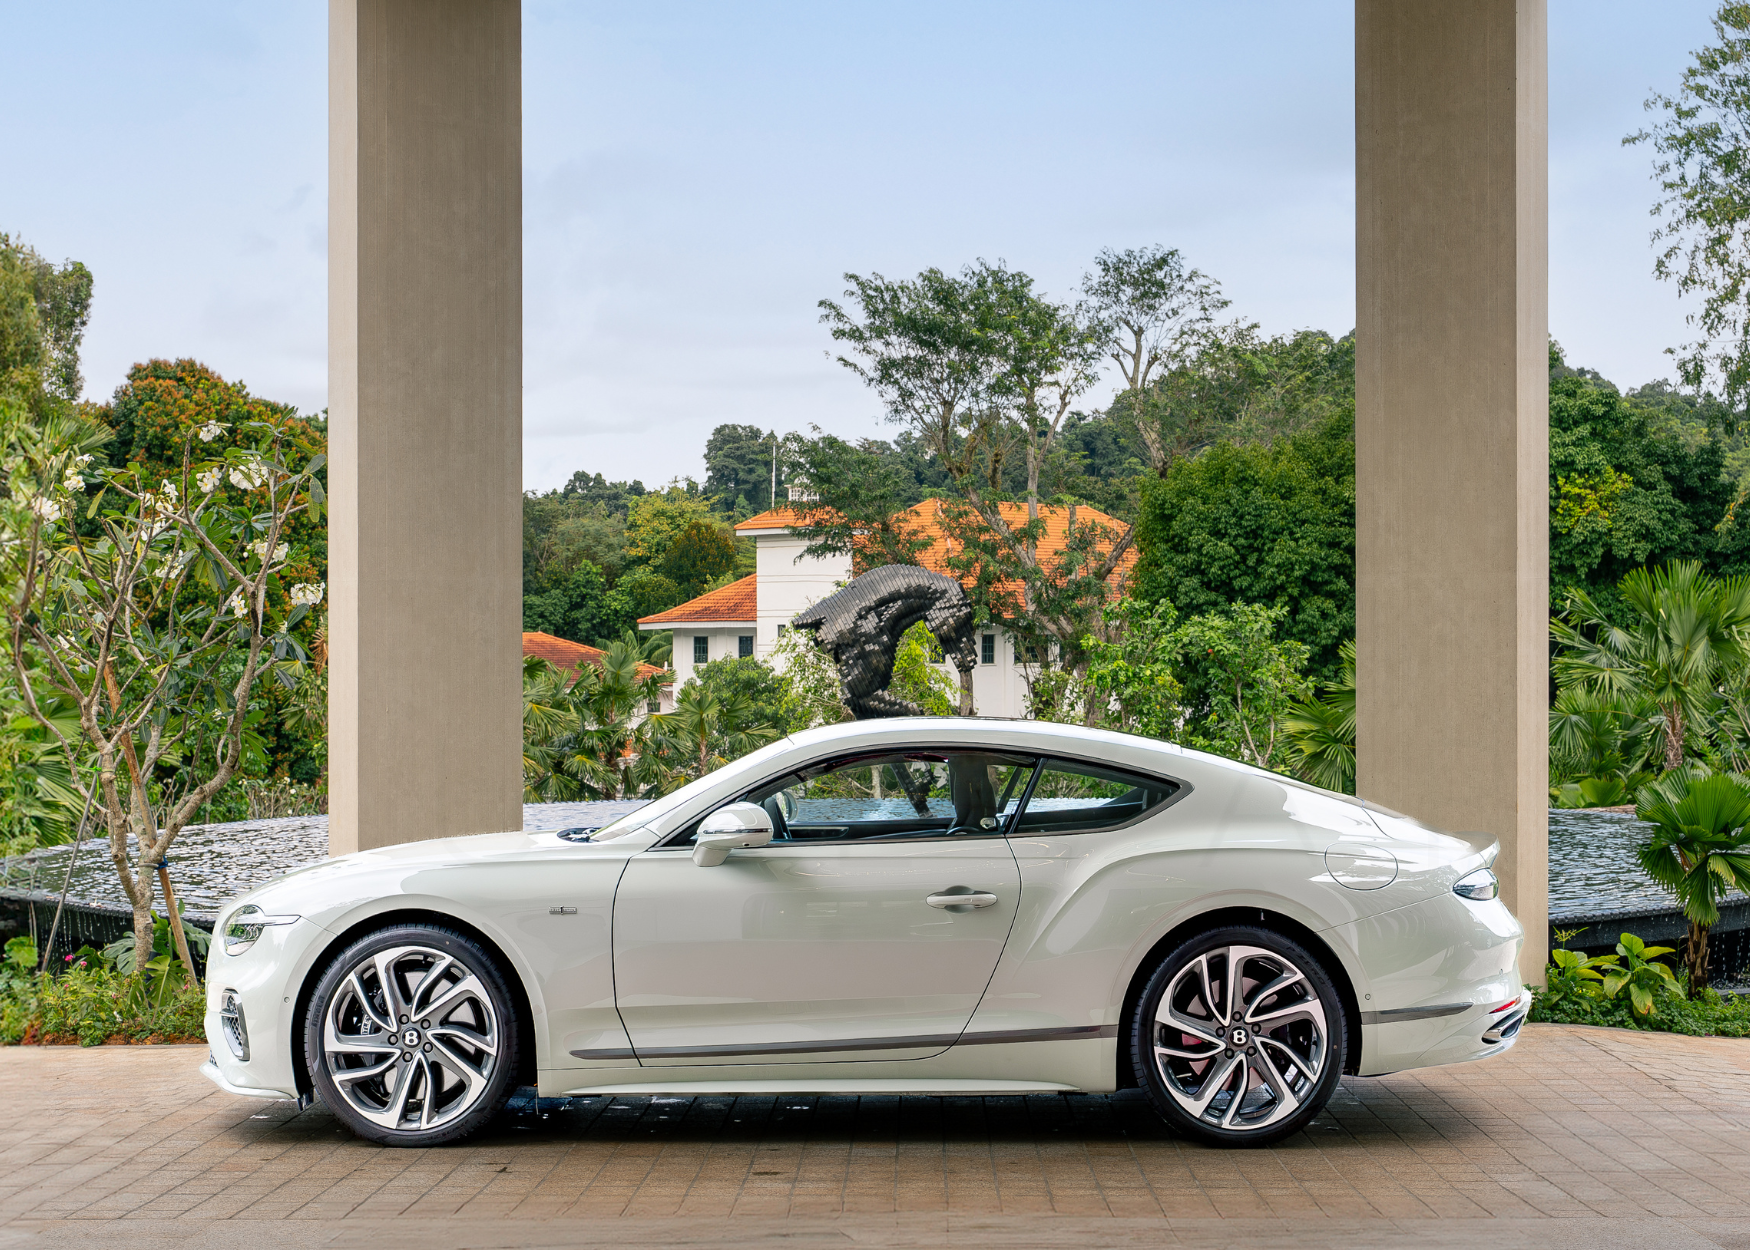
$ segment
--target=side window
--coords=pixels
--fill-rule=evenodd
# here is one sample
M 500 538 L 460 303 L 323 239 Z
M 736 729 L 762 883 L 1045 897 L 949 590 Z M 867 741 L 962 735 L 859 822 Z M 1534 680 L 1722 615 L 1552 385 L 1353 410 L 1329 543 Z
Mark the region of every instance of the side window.
M 754 635 L 738 636 L 738 658 L 751 658 L 754 654 Z
M 1051 759 L 1042 762 L 1039 777 L 1013 831 L 1018 835 L 1088 832 L 1122 825 L 1161 805 L 1179 789 L 1176 783 L 1067 760 Z
M 740 800 L 760 804 L 772 818 L 775 844 L 1003 834 L 1015 815 L 1035 765 L 1034 758 L 987 752 L 904 751 L 842 758 L 773 780 L 740 796 Z M 691 845 L 695 830 L 690 829 L 672 845 Z
M 693 636 L 693 661 L 696 665 L 707 663 L 709 659 L 709 636 Z

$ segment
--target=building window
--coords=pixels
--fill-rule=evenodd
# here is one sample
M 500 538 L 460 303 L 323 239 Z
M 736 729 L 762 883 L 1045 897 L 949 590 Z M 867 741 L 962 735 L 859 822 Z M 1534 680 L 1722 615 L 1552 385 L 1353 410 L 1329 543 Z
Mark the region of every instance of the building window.
M 738 636 L 738 658 L 751 658 L 754 654 L 754 637 L 750 635 Z
M 703 664 L 709 661 L 709 636 L 693 636 L 693 664 Z
M 1029 643 L 1025 645 L 1024 652 L 1027 662 L 1036 664 L 1041 662 L 1041 653 L 1038 644 Z
M 776 632 L 778 636 L 782 636 L 786 632 L 787 626 L 783 624 L 779 624 L 776 628 Z
M 981 641 L 981 664 L 991 665 L 996 663 L 996 636 L 992 634 L 983 634 Z
M 654 715 L 660 713 L 660 702 L 657 700 L 649 700 L 647 704 L 647 712 Z

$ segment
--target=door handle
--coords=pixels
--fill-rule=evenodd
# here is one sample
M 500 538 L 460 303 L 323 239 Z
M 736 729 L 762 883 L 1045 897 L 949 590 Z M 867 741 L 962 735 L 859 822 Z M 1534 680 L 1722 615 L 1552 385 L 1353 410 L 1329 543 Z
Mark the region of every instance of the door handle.
M 960 888 L 959 892 L 947 891 L 936 893 L 926 897 L 925 902 L 932 907 L 953 911 L 963 912 L 995 905 L 999 900 L 995 894 L 986 892 L 975 892 Z

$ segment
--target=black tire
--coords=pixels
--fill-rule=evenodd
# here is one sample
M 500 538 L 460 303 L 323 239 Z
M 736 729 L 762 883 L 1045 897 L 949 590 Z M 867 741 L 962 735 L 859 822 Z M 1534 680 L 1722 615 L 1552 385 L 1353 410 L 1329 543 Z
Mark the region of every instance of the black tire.
M 1131 1051 L 1138 1080 L 1165 1121 L 1182 1135 L 1219 1146 L 1263 1146 L 1299 1131 L 1321 1111 L 1336 1089 L 1347 1050 L 1347 1024 L 1341 999 L 1324 966 L 1301 945 L 1264 927 L 1234 926 L 1203 933 L 1179 945 L 1156 964 L 1141 994 L 1132 1032 Z M 1230 1002 L 1227 981 L 1230 960 L 1241 968 L 1239 1002 Z
M 312 995 L 305 1025 L 304 1047 L 308 1071 L 317 1094 L 342 1123 L 363 1139 L 394 1146 L 432 1146 L 460 1140 L 482 1128 L 500 1111 L 517 1085 L 519 1035 L 515 1000 L 495 959 L 470 937 L 435 925 L 404 924 L 379 930 L 353 942 L 327 964 Z

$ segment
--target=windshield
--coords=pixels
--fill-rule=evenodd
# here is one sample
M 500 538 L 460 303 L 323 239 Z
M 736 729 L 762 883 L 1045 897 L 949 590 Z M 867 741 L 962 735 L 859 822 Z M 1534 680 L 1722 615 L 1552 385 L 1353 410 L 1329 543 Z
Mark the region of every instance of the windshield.
M 589 842 L 603 842 L 617 839 L 638 831 L 672 812 L 696 796 L 701 789 L 715 785 L 721 778 L 711 772 L 704 776 L 621 817 L 591 834 Z M 791 744 L 788 738 L 781 738 L 736 761 L 733 766 L 737 772 L 749 766 L 756 769 L 766 760 L 788 749 Z

